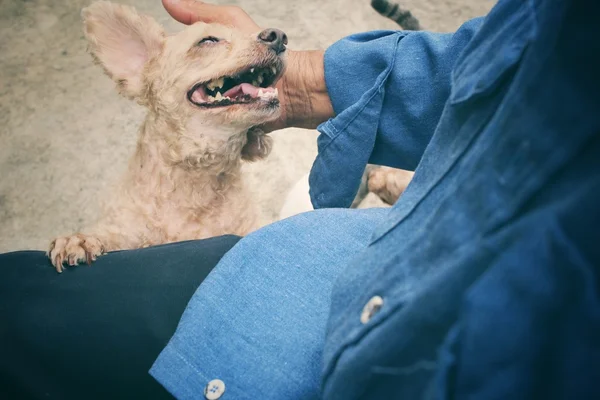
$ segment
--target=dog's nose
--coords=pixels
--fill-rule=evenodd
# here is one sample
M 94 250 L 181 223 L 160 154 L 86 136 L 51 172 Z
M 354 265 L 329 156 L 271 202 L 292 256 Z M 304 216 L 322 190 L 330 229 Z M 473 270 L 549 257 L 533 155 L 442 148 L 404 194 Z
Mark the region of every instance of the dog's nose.
M 274 29 L 266 29 L 259 33 L 258 38 L 263 43 L 268 46 L 278 54 L 282 53 L 286 50 L 286 46 L 288 42 L 287 35 L 282 31 L 278 29 Z

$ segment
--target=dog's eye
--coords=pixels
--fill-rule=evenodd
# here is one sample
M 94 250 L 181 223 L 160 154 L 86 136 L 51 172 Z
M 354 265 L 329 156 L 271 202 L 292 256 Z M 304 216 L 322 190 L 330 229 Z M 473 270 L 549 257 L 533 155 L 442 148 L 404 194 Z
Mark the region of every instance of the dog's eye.
M 210 36 L 205 38 L 204 38 L 197 43 L 198 46 L 208 43 L 217 43 L 221 40 L 215 37 Z

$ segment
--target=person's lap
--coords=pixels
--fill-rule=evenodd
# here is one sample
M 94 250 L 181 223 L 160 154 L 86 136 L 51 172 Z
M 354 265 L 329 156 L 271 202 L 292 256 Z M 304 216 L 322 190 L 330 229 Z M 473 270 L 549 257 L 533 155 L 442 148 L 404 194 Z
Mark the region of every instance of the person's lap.
M 209 382 L 218 379 L 224 382 L 228 399 L 273 399 L 318 398 L 321 370 L 321 358 L 330 303 L 330 293 L 335 280 L 351 259 L 368 245 L 372 231 L 387 215 L 386 209 L 352 210 L 330 210 L 305 213 L 268 226 L 244 238 L 226 255 L 198 289 L 189 303 L 175 334 L 152 368 L 151 374 L 179 399 L 200 398 Z
M 329 305 L 330 290 L 337 276 L 349 259 L 367 245 L 371 230 L 386 216 L 387 210 L 324 210 L 300 215 L 263 228 L 240 241 L 205 280 L 215 264 L 240 238 L 230 236 L 112 253 L 98 259 L 91 267 L 79 266 L 57 275 L 42 252 L 22 252 L 0 255 L 2 278 L 0 284 L 0 392 L 23 398 L 170 398 L 169 394 L 147 373 L 160 352 L 151 372 L 168 389 L 179 398 L 199 398 L 208 380 L 215 378 L 223 379 L 232 398 L 305 398 L 317 395 L 321 363 L 320 359 Z M 195 382 L 193 393 L 178 393 L 180 379 Z M 163 351 L 191 297 L 189 305 L 169 346 Z
M 111 253 L 98 259 L 92 266 L 77 266 L 58 275 L 43 252 L 33 251 L 0 254 L 0 394 L 0 398 L 90 399 L 125 398 L 163 399 L 172 397 L 148 374 L 148 370 L 175 330 L 187 303 L 199 285 L 221 258 L 240 238 L 233 236 L 225 236 L 201 241 L 185 242 L 144 249 Z

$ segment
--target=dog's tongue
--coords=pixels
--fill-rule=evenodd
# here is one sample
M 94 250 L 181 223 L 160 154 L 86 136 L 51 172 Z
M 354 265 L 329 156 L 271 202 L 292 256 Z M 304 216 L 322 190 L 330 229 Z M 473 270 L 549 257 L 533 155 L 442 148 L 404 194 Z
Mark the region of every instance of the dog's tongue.
M 260 90 L 265 93 L 274 91 L 274 89 L 270 87 L 266 88 L 258 88 L 248 83 L 243 83 L 236 86 L 225 92 L 222 96 L 233 98 L 237 97 L 241 95 L 249 95 L 254 98 L 258 97 L 259 91 Z
M 197 103 L 201 103 L 206 102 L 206 94 L 204 88 L 200 85 L 194 92 L 191 97 L 191 100 Z

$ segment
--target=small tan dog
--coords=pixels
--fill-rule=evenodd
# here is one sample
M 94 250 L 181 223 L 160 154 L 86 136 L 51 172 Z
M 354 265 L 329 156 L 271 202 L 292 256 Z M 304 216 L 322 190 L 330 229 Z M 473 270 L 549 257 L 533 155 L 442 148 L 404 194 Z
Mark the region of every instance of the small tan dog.
M 272 88 L 285 68 L 286 35 L 279 30 L 269 29 L 250 35 L 219 25 L 197 23 L 174 35 L 166 35 L 162 27 L 152 18 L 139 14 L 131 7 L 98 1 L 82 11 L 85 32 L 91 54 L 117 84 L 120 93 L 146 107 L 149 111 L 139 131 L 137 146 L 126 173 L 98 223 L 86 232 L 58 238 L 51 243 L 48 255 L 58 272 L 62 272 L 65 263 L 72 266 L 82 262 L 89 263 L 104 252 L 228 234 L 243 235 L 258 227 L 257 211 L 245 190 L 241 169 L 242 161 L 264 158 L 270 152 L 271 140 L 253 127 L 278 118 L 280 111 L 277 89 Z

